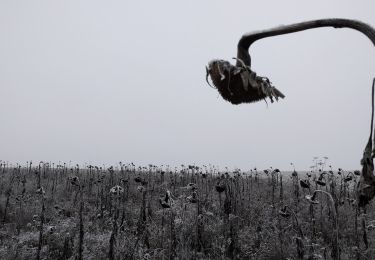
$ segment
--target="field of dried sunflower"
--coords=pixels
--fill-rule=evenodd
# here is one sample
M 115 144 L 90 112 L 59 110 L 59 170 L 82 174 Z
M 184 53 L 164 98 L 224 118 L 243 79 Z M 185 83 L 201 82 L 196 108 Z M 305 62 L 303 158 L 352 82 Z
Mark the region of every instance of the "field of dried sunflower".
M 30 162 L 25 165 L 10 165 L 0 162 L 0 259 L 375 259 L 374 244 L 375 221 L 374 210 L 371 204 L 362 210 L 357 207 L 356 188 L 359 177 L 359 171 L 347 171 L 317 164 L 308 172 L 285 172 L 272 168 L 264 170 L 252 169 L 246 172 L 239 169 L 221 171 L 212 165 L 199 167 L 191 165 L 174 168 L 167 166 L 156 166 L 138 167 L 131 163 L 112 166 L 108 168 L 89 165 L 83 168 L 41 162 L 36 165 Z

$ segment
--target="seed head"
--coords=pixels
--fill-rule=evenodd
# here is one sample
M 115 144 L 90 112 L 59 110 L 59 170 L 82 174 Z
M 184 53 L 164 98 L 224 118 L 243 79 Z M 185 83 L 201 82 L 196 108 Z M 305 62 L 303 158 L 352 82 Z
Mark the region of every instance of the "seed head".
M 119 195 L 124 192 L 124 191 L 123 187 L 122 187 L 118 185 L 115 186 L 110 189 L 110 193 L 115 195 Z

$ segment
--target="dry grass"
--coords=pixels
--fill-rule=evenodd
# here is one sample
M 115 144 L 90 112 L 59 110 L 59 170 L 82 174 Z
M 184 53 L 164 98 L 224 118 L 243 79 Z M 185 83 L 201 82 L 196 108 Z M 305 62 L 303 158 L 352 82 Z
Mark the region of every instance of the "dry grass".
M 276 169 L 226 172 L 220 172 L 213 167 L 183 167 L 177 171 L 164 167 L 136 167 L 132 164 L 106 169 L 95 167 L 82 168 L 61 166 L 53 167 L 49 164 L 41 164 L 36 167 L 12 167 L 1 164 L 0 218 L 2 222 L 0 230 L 0 253 L 3 259 L 36 259 L 39 251 L 40 259 L 160 259 L 337 259 L 337 251 L 342 259 L 373 259 L 374 231 L 374 210 L 370 204 L 365 212 L 357 209 L 355 190 L 359 176 L 345 171 L 319 172 L 316 167 L 310 175 L 283 173 Z M 308 180 L 310 188 L 302 188 L 299 180 Z M 45 193 L 36 191 L 41 186 Z

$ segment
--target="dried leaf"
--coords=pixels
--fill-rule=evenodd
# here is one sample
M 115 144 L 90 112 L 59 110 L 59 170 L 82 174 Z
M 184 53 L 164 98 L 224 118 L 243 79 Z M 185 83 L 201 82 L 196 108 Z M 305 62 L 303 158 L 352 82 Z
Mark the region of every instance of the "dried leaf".
M 234 74 L 232 75 L 236 75 L 240 73 L 241 73 L 242 69 L 238 67 L 235 67 L 232 73 Z
M 221 70 L 219 62 L 217 66 L 221 79 L 220 77 L 220 79 L 222 82 L 225 78 L 225 76 Z
M 373 160 L 371 156 L 372 147 L 371 143 L 371 139 L 369 141 L 364 152 L 364 154 L 361 162 L 362 164 L 362 170 L 360 179 L 358 185 L 358 196 L 359 206 L 362 207 L 366 206 L 374 197 L 375 195 L 375 176 L 373 175 L 374 167 Z
M 208 79 L 210 72 L 207 66 L 206 67 L 206 81 L 210 87 L 215 88 L 213 87 L 212 86 L 211 84 L 210 84 Z
M 367 144 L 364 151 L 362 161 L 361 159 L 362 169 L 361 174 L 357 189 L 358 194 L 358 203 L 359 207 L 363 207 L 367 205 L 375 196 L 375 177 L 373 173 L 374 171 L 374 167 L 372 151 L 373 148 L 372 143 L 373 129 L 374 107 L 374 94 L 375 78 L 372 87 L 372 112 L 371 119 L 370 136 Z

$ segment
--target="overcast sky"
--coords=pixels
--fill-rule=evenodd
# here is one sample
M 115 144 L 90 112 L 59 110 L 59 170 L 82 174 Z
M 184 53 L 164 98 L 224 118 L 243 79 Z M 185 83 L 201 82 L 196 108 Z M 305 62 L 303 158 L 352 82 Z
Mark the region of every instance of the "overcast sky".
M 234 106 L 222 99 L 205 81 L 205 65 L 213 58 L 231 60 L 236 54 L 236 46 L 241 35 L 247 32 L 307 20 L 332 17 L 357 19 L 375 26 L 375 1 L 322 0 L 316 1 L 285 0 L 281 1 L 103 1 L 28 1 L 0 0 L 0 160 L 24 163 L 28 160 L 102 164 L 110 165 L 120 161 L 141 164 L 214 164 L 222 167 L 263 168 L 271 166 L 289 171 L 291 161 L 300 169 L 307 169 L 312 163 L 313 156 L 328 156 L 333 166 L 348 169 L 359 169 L 359 162 L 369 134 L 371 91 L 372 79 L 375 75 L 375 48 L 365 36 L 355 30 L 324 28 L 265 39 L 257 42 L 251 47 L 252 67 L 259 75 L 266 76 L 286 95 L 285 99 L 268 106 L 263 102 Z

